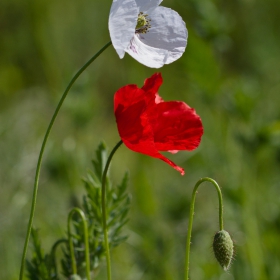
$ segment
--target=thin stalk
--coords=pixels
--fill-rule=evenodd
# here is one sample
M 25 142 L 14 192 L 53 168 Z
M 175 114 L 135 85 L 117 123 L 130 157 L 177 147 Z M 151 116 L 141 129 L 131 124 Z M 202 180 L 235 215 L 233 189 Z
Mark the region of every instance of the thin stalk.
M 58 279 L 58 275 L 56 261 L 56 255 L 55 253 L 58 246 L 59 245 L 62 243 L 67 243 L 67 239 L 58 239 L 60 240 L 56 241 L 52 247 L 51 252 L 51 259 L 53 263 L 54 267 L 54 271 L 56 279 Z
M 110 154 L 107 160 L 102 176 L 102 216 L 103 224 L 104 238 L 104 242 L 106 251 L 107 271 L 107 279 L 109 280 L 113 279 L 111 277 L 111 270 L 110 251 L 108 237 L 107 221 L 106 204 L 106 178 L 110 163 L 114 154 L 123 142 L 120 140 L 113 149 Z
M 47 140 L 55 120 L 62 105 L 69 91 L 76 80 L 93 61 L 108 47 L 112 44 L 109 41 L 105 46 L 101 48 L 98 52 L 81 67 L 71 80 L 64 92 L 58 104 L 52 117 L 44 137 L 40 151 L 36 168 L 35 180 L 34 182 L 32 202 L 31 207 L 28 225 L 25 242 L 22 256 L 19 280 L 22 280 L 24 271 L 26 254 L 30 236 L 35 210 L 37 196 L 39 179 L 40 172 L 43 154 L 44 152 Z
M 222 194 L 219 186 L 216 181 L 210 178 L 206 177 L 201 179 L 196 183 L 196 184 L 193 190 L 190 208 L 189 220 L 187 236 L 186 247 L 185 271 L 185 280 L 189 280 L 189 259 L 190 255 L 191 235 L 193 222 L 194 210 L 195 201 L 197 190 L 201 183 L 207 181 L 213 184 L 216 188 L 219 200 L 219 222 L 220 230 L 223 230 L 223 205 Z
M 81 217 L 83 224 L 84 239 L 85 249 L 85 256 L 86 270 L 86 274 L 87 280 L 90 280 L 90 262 L 89 249 L 88 232 L 88 228 L 86 218 L 84 212 L 80 209 L 76 207 L 75 206 L 70 212 L 68 216 L 68 239 L 70 252 L 71 258 L 72 274 L 77 274 L 77 269 L 75 255 L 73 243 L 72 241 L 71 224 L 73 214 L 76 213 Z

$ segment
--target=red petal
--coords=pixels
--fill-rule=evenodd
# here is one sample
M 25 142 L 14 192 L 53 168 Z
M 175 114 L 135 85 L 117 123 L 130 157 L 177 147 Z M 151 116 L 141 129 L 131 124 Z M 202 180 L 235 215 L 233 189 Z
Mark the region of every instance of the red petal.
M 151 76 L 151 77 L 146 79 L 144 82 L 144 86 L 141 88 L 146 92 L 157 93 L 157 92 L 159 88 L 163 82 L 163 80 L 161 74 L 162 73 L 156 73 Z
M 141 153 L 163 160 L 184 175 L 184 169 L 178 166 L 167 158 L 159 153 L 159 151 L 165 151 L 176 152 L 179 150 L 190 150 L 194 149 L 199 145 L 203 130 L 202 124 L 199 116 L 188 105 L 183 102 L 171 101 L 173 102 L 164 102 L 157 92 L 162 83 L 162 78 L 160 73 L 156 73 L 151 77 L 145 80 L 144 86 L 140 89 L 135 85 L 129 85 L 122 88 L 116 92 L 114 100 L 114 107 L 116 119 L 120 136 L 125 145 L 133 151 Z
M 133 143 L 137 143 L 143 138 L 144 134 L 151 134 L 150 138 L 153 137 L 151 128 L 144 114 L 146 108 L 146 104 L 143 98 L 145 93 L 135 85 L 130 85 L 122 88 L 116 92 L 114 100 L 115 114 L 118 127 L 119 133 L 124 143 L 129 142 Z
M 124 107 L 128 107 L 135 103 L 136 103 L 142 100 L 144 101 L 145 100 L 144 95 L 145 97 L 145 92 L 138 88 L 137 85 L 128 85 L 121 88 L 115 93 L 114 100 L 114 108 L 115 112 L 117 108 L 120 105 Z
M 157 150 L 161 151 L 184 150 L 192 150 L 198 147 L 200 142 L 203 131 L 202 123 L 200 117 L 196 114 L 194 109 L 191 108 L 183 102 L 170 101 L 172 102 L 164 102 L 156 105 L 156 110 L 150 111 L 148 112 L 150 121 L 152 118 L 152 127 L 154 135 L 154 140 Z

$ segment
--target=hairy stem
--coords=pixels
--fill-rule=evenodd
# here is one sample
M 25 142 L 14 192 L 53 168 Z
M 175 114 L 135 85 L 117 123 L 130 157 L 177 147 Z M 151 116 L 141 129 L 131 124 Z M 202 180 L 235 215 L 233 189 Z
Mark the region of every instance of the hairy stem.
M 106 250 L 107 271 L 107 280 L 111 280 L 111 268 L 110 255 L 110 251 L 108 237 L 107 221 L 106 204 L 106 178 L 110 163 L 114 154 L 123 142 L 121 139 L 116 145 L 111 152 L 107 160 L 102 176 L 102 212 L 103 226 L 104 238 L 104 242 Z
M 220 230 L 223 230 L 223 205 L 222 194 L 219 186 L 216 181 L 210 178 L 206 177 L 201 179 L 196 183 L 196 184 L 193 190 L 191 203 L 190 207 L 189 220 L 187 238 L 186 245 L 186 249 L 185 270 L 185 280 L 189 279 L 188 274 L 189 276 L 189 258 L 190 254 L 191 236 L 192 226 L 193 222 L 194 210 L 195 201 L 197 190 L 201 183 L 207 181 L 213 184 L 216 188 L 219 200 L 219 220 Z
M 59 245 L 63 243 L 67 243 L 67 239 L 58 239 L 60 240 L 56 241 L 52 247 L 51 252 L 51 259 L 53 263 L 55 276 L 56 278 L 54 279 L 59 279 L 57 278 L 58 276 L 56 261 L 56 250 L 58 246 Z
M 71 222 L 73 214 L 76 213 L 81 217 L 83 224 L 84 237 L 85 253 L 86 272 L 87 280 L 90 280 L 90 262 L 89 249 L 88 232 L 88 228 L 86 218 L 84 212 L 80 209 L 76 207 L 71 210 L 68 216 L 68 237 L 69 247 L 71 258 L 72 274 L 77 274 L 77 269 L 75 255 L 74 248 L 72 240 L 71 226 Z
M 81 67 L 71 80 L 64 92 L 58 104 L 52 117 L 44 137 L 40 151 L 37 164 L 35 178 L 34 182 L 32 202 L 31 207 L 28 225 L 25 242 L 22 256 L 19 280 L 22 280 L 24 271 L 26 254 L 29 241 L 35 210 L 37 196 L 39 179 L 40 172 L 43 154 L 45 149 L 46 143 L 51 130 L 59 111 L 69 91 L 76 80 L 93 61 L 108 47 L 112 44 L 109 42 L 103 47 L 90 59 Z

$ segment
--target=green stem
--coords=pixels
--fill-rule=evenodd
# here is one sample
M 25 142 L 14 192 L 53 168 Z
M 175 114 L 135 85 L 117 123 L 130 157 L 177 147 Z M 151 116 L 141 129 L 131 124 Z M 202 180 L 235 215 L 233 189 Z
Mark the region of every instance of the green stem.
M 106 180 L 107 174 L 111 160 L 114 154 L 123 142 L 119 141 L 111 152 L 107 160 L 102 176 L 102 218 L 103 222 L 104 240 L 106 252 L 107 270 L 107 280 L 111 280 L 111 268 L 110 255 L 110 251 L 108 239 L 107 219 L 106 206 Z
M 189 268 L 190 247 L 191 243 L 191 234 L 193 221 L 194 211 L 194 207 L 197 190 L 201 183 L 207 181 L 213 184 L 216 188 L 219 200 L 219 220 L 220 230 L 223 230 L 223 205 L 222 194 L 219 186 L 216 181 L 210 178 L 206 177 L 201 179 L 200 179 L 196 184 L 193 190 L 191 203 L 190 208 L 189 220 L 187 237 L 186 246 L 186 250 L 185 271 L 185 280 L 188 280 Z
M 56 255 L 55 253 L 58 246 L 59 245 L 62 243 L 67 243 L 67 239 L 58 239 L 60 240 L 56 241 L 52 247 L 51 252 L 51 259 L 53 263 L 55 276 L 56 278 L 54 279 L 59 279 L 57 278 L 58 276 L 56 261 Z
M 46 144 L 49 135 L 55 120 L 62 105 L 69 91 L 74 83 L 77 79 L 90 64 L 108 47 L 112 44 L 109 42 L 102 48 L 90 59 L 81 67 L 71 80 L 63 94 L 58 104 L 50 122 L 44 137 L 39 155 L 37 164 L 34 184 L 33 191 L 32 203 L 30 213 L 29 220 L 26 237 L 22 256 L 19 280 L 22 280 L 24 271 L 26 254 L 30 236 L 35 210 L 39 179 L 40 172 L 42 159 Z
M 80 209 L 76 207 L 70 211 L 70 212 L 68 216 L 68 237 L 70 253 L 71 257 L 72 273 L 73 275 L 77 274 L 77 268 L 76 264 L 74 248 L 72 240 L 71 227 L 71 223 L 72 217 L 74 213 L 78 213 L 80 216 L 82 220 L 83 224 L 84 240 L 85 250 L 86 273 L 87 279 L 90 280 L 90 262 L 89 249 L 88 232 L 88 228 L 86 218 L 84 212 Z

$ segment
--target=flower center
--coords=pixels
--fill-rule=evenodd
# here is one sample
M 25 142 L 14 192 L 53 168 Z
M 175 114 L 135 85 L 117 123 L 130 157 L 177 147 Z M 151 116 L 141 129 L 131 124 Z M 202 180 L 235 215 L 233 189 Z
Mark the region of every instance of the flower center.
M 135 33 L 147 33 L 149 28 L 151 27 L 150 23 L 151 19 L 150 18 L 149 19 L 147 14 L 143 14 L 143 12 L 140 12 L 138 15 L 137 24 L 135 29 Z

